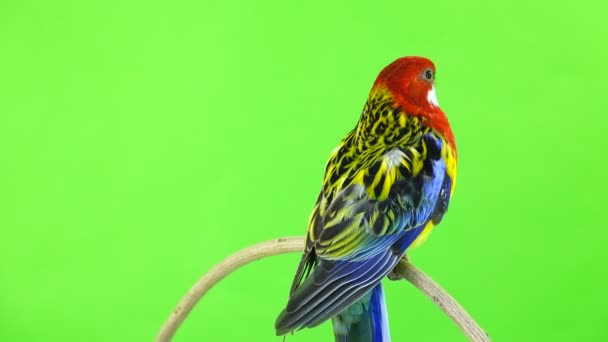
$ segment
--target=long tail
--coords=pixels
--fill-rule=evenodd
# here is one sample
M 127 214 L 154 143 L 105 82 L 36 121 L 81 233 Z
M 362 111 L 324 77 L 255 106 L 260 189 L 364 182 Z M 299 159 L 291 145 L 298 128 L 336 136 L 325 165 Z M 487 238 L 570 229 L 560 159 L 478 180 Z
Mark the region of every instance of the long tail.
M 386 309 L 386 304 L 381 283 L 379 283 L 367 294 L 332 319 L 336 342 L 390 342 L 388 315 Z

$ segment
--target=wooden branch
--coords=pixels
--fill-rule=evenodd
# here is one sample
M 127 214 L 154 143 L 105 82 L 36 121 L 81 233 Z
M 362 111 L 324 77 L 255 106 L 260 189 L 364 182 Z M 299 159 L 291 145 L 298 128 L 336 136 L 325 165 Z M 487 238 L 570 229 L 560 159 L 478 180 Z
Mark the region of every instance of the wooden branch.
M 457 301 L 453 298 L 431 278 L 408 261 L 405 257 L 400 262 L 390 274 L 390 280 L 406 279 L 421 291 L 430 299 L 447 315 L 448 315 L 467 337 L 470 341 L 477 342 L 489 342 L 490 339 L 488 335 L 475 321 Z
M 186 294 L 164 324 L 155 340 L 157 342 L 166 342 L 170 341 L 181 324 L 200 299 L 214 286 L 225 277 L 239 268 L 251 262 L 265 257 L 292 252 L 303 252 L 304 242 L 303 237 L 288 237 L 263 242 L 246 248 L 230 256 L 215 266 L 201 278 Z M 428 276 L 411 264 L 405 257 L 390 275 L 391 280 L 406 279 L 419 289 L 429 298 L 460 327 L 471 342 L 490 342 L 489 337 L 463 308 L 445 291 Z

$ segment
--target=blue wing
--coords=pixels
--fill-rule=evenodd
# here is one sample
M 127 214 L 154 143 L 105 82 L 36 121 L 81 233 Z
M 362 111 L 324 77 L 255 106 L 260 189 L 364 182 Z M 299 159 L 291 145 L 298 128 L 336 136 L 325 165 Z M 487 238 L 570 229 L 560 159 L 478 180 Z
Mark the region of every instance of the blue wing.
M 392 181 L 389 194 L 383 201 L 370 197 L 368 189 L 375 184 L 364 184 L 363 192 L 356 183 L 339 191 L 323 215 L 316 213 L 318 220 L 312 223 L 316 231 L 310 234 L 307 249 L 299 267 L 287 307 L 279 316 L 275 325 L 278 336 L 304 327 L 313 327 L 336 315 L 363 296 L 394 268 L 406 250 L 433 217 L 441 196 L 451 193 L 444 188 L 450 184 L 446 179 L 446 165 L 441 156 L 443 140 L 429 134 L 420 140 L 425 144 L 422 165 L 418 173 L 392 179 L 391 176 L 372 177 L 376 180 Z

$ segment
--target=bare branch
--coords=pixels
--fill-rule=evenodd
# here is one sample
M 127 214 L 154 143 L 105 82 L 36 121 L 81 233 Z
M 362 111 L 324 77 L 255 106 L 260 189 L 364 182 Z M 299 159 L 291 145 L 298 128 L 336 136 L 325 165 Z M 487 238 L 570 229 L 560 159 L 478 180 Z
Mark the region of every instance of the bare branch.
M 453 320 L 456 325 L 460 328 L 470 341 L 477 342 L 489 342 L 490 339 L 488 335 L 474 320 L 458 302 L 453 298 L 430 277 L 410 263 L 407 258 L 403 258 L 391 273 L 391 280 L 405 279 L 414 285 L 430 299 L 447 315 Z
M 195 305 L 206 293 L 211 288 L 225 277 L 237 269 L 251 262 L 265 257 L 292 252 L 299 252 L 303 251 L 304 241 L 303 237 L 288 237 L 262 242 L 246 248 L 230 256 L 215 266 L 201 278 L 197 282 L 182 299 L 163 326 L 155 341 L 160 342 L 166 342 L 170 341 L 176 331 Z
M 230 256 L 215 266 L 200 279 L 188 292 L 183 298 L 162 327 L 155 341 L 160 342 L 167 342 L 171 340 L 176 331 L 192 309 L 207 292 L 211 288 L 225 277 L 239 268 L 251 262 L 265 257 L 292 252 L 299 252 L 303 250 L 304 242 L 303 237 L 288 237 L 262 242 L 244 249 Z M 415 267 L 404 258 L 391 274 L 391 279 L 395 280 L 405 278 L 435 302 L 461 329 L 472 342 L 490 342 L 489 337 L 458 303 L 433 280 Z

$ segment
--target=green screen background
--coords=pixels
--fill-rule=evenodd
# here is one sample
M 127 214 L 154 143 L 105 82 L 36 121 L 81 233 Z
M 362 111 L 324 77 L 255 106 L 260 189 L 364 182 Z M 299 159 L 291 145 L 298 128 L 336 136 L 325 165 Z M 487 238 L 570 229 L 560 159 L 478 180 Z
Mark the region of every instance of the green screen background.
M 410 252 L 411 259 L 458 299 L 495 341 L 608 341 L 607 285 L 606 158 L 607 7 L 600 1 L 399 1 L 358 4 L 348 1 L 313 1 L 293 6 L 284 1 L 51 1 L 1 1 L 0 6 L 0 228 L 0 341 L 151 341 L 180 298 L 203 273 L 227 255 L 250 244 L 280 236 L 303 235 L 329 153 L 355 124 L 372 83 L 381 68 L 402 55 L 424 55 L 434 60 L 438 70 L 437 97 L 451 120 L 459 148 L 458 185 L 448 214 L 423 247 Z M 257 262 L 230 276 L 201 301 L 176 336 L 176 341 L 276 341 L 272 323 L 284 304 L 300 255 L 290 254 Z M 406 282 L 385 282 L 394 341 L 466 341 L 458 329 L 431 302 Z M 330 324 L 291 335 L 287 341 L 331 341 Z

